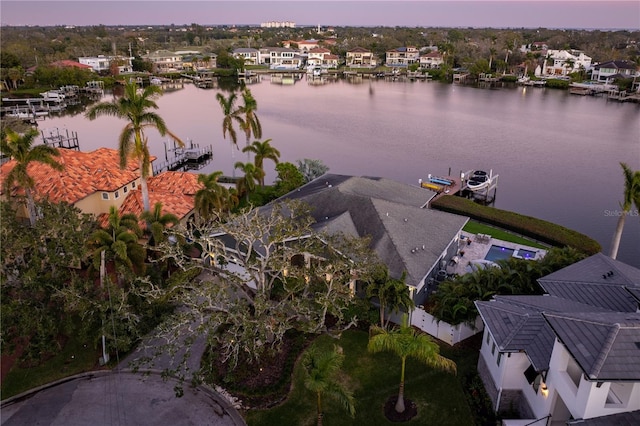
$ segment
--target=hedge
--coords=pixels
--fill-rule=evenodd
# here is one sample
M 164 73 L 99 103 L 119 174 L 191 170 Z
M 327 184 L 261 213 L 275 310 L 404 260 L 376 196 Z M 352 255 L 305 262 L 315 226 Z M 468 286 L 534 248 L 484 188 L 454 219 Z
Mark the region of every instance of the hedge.
M 568 246 L 588 255 L 592 255 L 601 251 L 601 246 L 597 241 L 583 234 L 556 224 L 536 218 L 508 211 L 481 205 L 471 200 L 456 196 L 440 196 L 430 203 L 431 208 L 443 211 L 466 216 L 483 223 L 499 227 L 542 242 L 553 246 L 562 247 Z

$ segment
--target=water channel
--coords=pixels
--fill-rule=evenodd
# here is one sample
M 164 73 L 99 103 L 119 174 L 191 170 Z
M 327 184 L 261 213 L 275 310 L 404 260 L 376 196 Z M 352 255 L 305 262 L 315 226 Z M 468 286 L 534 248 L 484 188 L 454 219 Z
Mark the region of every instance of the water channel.
M 618 218 L 623 191 L 623 176 L 619 162 L 625 162 L 634 170 L 640 169 L 640 104 L 612 101 L 602 97 L 572 95 L 566 91 L 547 88 L 511 86 L 477 87 L 428 81 L 356 80 L 339 79 L 322 84 L 303 77 L 292 84 L 277 84 L 266 75 L 250 87 L 257 102 L 264 135 L 281 153 L 281 161 L 293 162 L 305 158 L 322 160 L 333 173 L 384 177 L 415 185 L 429 174 L 441 175 L 474 169 L 491 170 L 500 177 L 494 206 L 551 221 L 584 233 L 598 240 L 607 254 Z M 158 101 L 159 113 L 173 132 L 201 147 L 213 146 L 214 159 L 197 173 L 209 173 L 219 169 L 231 176 L 234 161 L 246 161 L 246 155 L 231 149 L 229 141 L 222 138 L 222 111 L 215 97 L 220 88 L 201 89 L 189 83 L 168 89 Z M 38 123 L 41 130 L 57 129 L 77 132 L 82 150 L 88 151 L 101 147 L 117 148 L 118 135 L 125 123 L 115 118 L 102 117 L 90 122 L 81 114 L 49 117 Z M 623 262 L 640 267 L 640 216 L 635 208 L 627 219 L 618 257 Z M 148 132 L 152 154 L 164 161 L 166 140 L 153 132 Z M 276 178 L 272 164 L 267 163 L 267 181 Z M 244 147 L 245 137 L 239 132 L 238 143 Z M 105 94 L 102 101 L 113 99 L 113 94 Z

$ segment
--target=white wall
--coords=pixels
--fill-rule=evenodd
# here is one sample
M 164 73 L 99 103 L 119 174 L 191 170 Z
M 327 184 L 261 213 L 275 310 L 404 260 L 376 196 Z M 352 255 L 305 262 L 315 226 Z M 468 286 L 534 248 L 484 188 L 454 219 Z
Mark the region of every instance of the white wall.
M 484 327 L 480 317 L 478 316 L 473 327 L 463 323 L 455 326 L 449 324 L 443 321 L 439 321 L 423 309 L 417 308 L 411 314 L 411 325 L 415 326 L 430 335 L 451 345 L 455 344 L 482 331 Z M 399 323 L 399 316 L 391 316 L 392 321 Z

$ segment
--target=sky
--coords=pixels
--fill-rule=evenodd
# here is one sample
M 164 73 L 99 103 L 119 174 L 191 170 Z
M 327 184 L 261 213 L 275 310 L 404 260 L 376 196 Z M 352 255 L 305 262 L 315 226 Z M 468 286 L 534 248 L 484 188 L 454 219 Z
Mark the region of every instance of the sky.
M 178 25 L 195 23 L 203 26 L 224 24 L 255 25 L 269 21 L 293 21 L 298 26 L 364 26 L 534 28 L 619 29 L 640 30 L 640 1 L 552 0 L 527 1 L 523 0 L 460 0 L 438 1 L 431 0 L 413 1 L 389 0 L 385 1 L 365 0 L 340 1 L 330 0 L 301 0 L 295 1 L 239 0 L 231 1 L 213 0 L 187 1 L 141 0 L 135 1 L 105 0 L 0 0 L 0 24 L 13 26 L 34 25 L 45 26 L 68 25 L 80 26 L 95 25 Z

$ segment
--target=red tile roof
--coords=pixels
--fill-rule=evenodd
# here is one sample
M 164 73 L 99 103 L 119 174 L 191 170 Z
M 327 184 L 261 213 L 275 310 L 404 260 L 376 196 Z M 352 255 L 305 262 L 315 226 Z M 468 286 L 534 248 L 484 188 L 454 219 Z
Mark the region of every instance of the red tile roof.
M 82 64 L 78 62 L 70 60 L 61 60 L 59 61 L 53 62 L 49 65 L 56 67 L 63 68 L 78 68 L 83 69 L 94 70 L 93 69 L 90 65 Z
M 66 202 L 73 204 L 98 191 L 114 191 L 138 178 L 140 174 L 138 170 L 137 162 L 131 160 L 125 169 L 121 170 L 119 164 L 119 155 L 117 150 L 105 148 L 101 148 L 91 152 L 82 152 L 66 149 L 59 149 L 60 155 L 56 160 L 65 166 L 63 171 L 57 171 L 46 165 L 39 163 L 31 163 L 28 168 L 28 172 L 35 182 L 35 195 L 40 197 L 47 196 L 53 202 Z M 5 176 L 15 167 L 15 161 L 11 160 L 0 167 L 0 182 L 3 192 Z M 12 195 L 17 195 L 20 190 L 14 186 L 11 191 Z
M 173 172 L 169 171 L 149 178 L 147 182 L 151 209 L 158 202 L 162 203 L 162 214 L 170 213 L 175 215 L 180 219 L 186 217 L 194 208 L 194 203 L 195 193 L 202 187 L 198 182 L 198 175 L 193 173 L 183 172 Z M 144 211 L 141 190 L 130 191 L 120 208 L 120 214 L 133 213 L 139 216 Z

